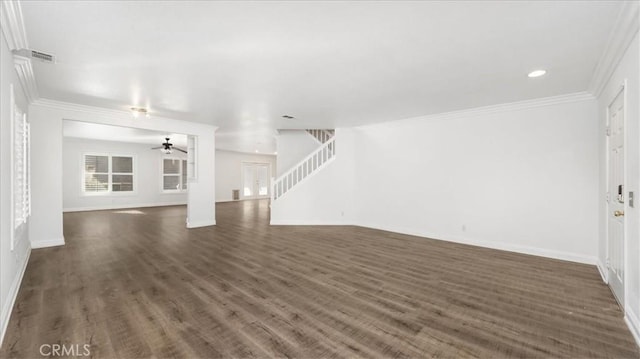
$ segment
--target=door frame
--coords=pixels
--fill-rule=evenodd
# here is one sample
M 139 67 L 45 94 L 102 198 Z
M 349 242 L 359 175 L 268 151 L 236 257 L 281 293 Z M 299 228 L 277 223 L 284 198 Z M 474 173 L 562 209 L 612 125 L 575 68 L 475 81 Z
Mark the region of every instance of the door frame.
M 244 167 L 246 164 L 255 165 L 266 165 L 268 170 L 267 177 L 267 195 L 263 196 L 255 195 L 257 196 L 249 197 L 248 198 L 244 196 L 244 192 L 245 191 L 241 190 L 240 195 L 240 200 L 249 200 L 270 198 L 271 194 L 271 177 L 272 167 L 271 163 L 267 162 L 253 161 L 241 161 L 240 172 L 241 184 L 240 188 L 244 188 Z
M 605 169 L 606 173 L 605 182 L 606 183 L 605 192 L 607 196 L 605 203 L 605 254 L 606 266 L 605 270 L 606 274 L 605 282 L 611 291 L 609 273 L 610 260 L 609 253 L 610 246 L 609 229 L 610 202 L 615 194 L 609 193 L 610 187 L 610 152 L 609 154 L 610 137 L 608 133 L 610 126 L 610 113 L 609 109 L 617 97 L 622 93 L 623 103 L 623 116 L 624 137 L 623 160 L 624 165 L 623 176 L 623 186 L 625 190 L 624 194 L 626 199 L 624 206 L 625 214 L 629 212 L 628 194 L 629 190 L 627 178 L 629 168 L 628 159 L 628 141 L 629 135 L 627 114 L 628 110 L 627 93 L 627 80 L 626 77 L 617 88 L 607 102 L 605 114 L 606 116 L 605 150 L 606 154 L 605 159 Z M 622 295 L 624 303 L 620 307 L 624 315 L 626 315 L 626 306 L 629 301 L 628 294 L 629 281 L 628 274 L 629 264 L 628 241 L 629 237 L 628 232 L 628 222 L 625 217 L 623 228 L 623 258 L 624 262 L 623 266 L 624 276 L 622 284 L 623 286 L 623 291 Z M 634 203 L 637 199 L 634 196 Z

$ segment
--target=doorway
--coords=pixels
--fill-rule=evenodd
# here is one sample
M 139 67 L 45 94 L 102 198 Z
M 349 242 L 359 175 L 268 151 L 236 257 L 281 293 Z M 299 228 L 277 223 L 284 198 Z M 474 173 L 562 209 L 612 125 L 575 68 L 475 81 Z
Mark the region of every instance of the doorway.
M 252 163 L 246 162 L 242 164 L 242 184 L 243 188 L 242 193 L 242 198 L 247 199 L 268 198 L 270 195 L 269 188 L 270 168 L 270 164 L 266 163 Z
M 618 93 L 607 108 L 607 136 L 608 176 L 607 197 L 608 259 L 608 283 L 621 308 L 624 310 L 625 288 L 625 214 L 625 205 L 626 201 L 625 194 L 625 110 L 624 86 Z

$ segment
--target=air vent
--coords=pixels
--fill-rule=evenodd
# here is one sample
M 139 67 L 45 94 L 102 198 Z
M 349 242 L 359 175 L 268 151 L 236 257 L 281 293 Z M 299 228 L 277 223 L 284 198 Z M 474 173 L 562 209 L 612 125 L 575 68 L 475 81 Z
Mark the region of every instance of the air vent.
M 288 115 L 282 115 L 282 118 L 290 120 L 293 119 L 295 119 L 295 117 Z
M 16 55 L 33 59 L 48 63 L 55 63 L 55 57 L 54 55 L 38 51 L 27 49 L 21 49 L 19 50 L 15 50 L 12 52 Z
M 31 50 L 31 56 L 32 58 L 40 60 L 44 62 L 55 63 L 55 57 L 54 55 L 41 52 L 33 50 Z

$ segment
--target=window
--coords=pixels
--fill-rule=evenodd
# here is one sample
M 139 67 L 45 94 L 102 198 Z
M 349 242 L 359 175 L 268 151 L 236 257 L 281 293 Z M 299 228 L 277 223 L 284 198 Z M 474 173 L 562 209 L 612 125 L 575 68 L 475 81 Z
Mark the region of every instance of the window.
M 12 184 L 13 214 L 14 230 L 11 238 L 11 249 L 15 248 L 15 241 L 18 237 L 15 232 L 20 226 L 26 222 L 31 213 L 30 194 L 30 125 L 27 121 L 26 115 L 16 105 L 13 98 L 13 86 L 11 86 L 12 118 Z
M 174 158 L 163 158 L 162 160 L 163 174 L 162 189 L 166 192 L 185 191 L 187 188 L 187 160 Z
M 100 154 L 84 154 L 84 179 L 83 192 L 86 194 L 111 193 L 130 192 L 134 192 L 134 161 L 132 156 L 127 156 Z

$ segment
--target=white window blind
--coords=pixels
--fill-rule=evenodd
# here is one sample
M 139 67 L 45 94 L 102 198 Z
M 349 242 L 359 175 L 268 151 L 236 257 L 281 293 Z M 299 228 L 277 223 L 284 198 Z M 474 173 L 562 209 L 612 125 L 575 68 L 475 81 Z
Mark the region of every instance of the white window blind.
M 113 156 L 112 159 L 112 190 L 115 192 L 122 192 L 133 191 L 133 158 L 129 157 Z
M 13 83 L 10 86 L 10 104 L 11 114 L 10 120 L 11 152 L 10 156 L 11 160 L 10 172 L 11 182 L 11 196 L 10 201 L 12 209 L 11 214 L 13 225 L 10 237 L 10 249 L 15 250 L 17 239 L 25 237 L 18 235 L 22 225 L 26 223 L 31 213 L 30 182 L 30 126 L 27 120 L 26 114 L 22 112 L 15 102 Z
M 14 107 L 13 142 L 13 189 L 14 221 L 14 227 L 18 228 L 21 224 L 26 223 L 31 211 L 30 200 L 30 165 L 29 161 L 30 133 L 30 127 L 26 120 L 26 115 L 20 111 L 17 107 Z
M 84 161 L 85 177 L 84 188 L 85 192 L 109 192 L 109 156 L 105 155 L 84 155 Z
M 113 156 L 106 154 L 85 154 L 83 159 L 84 171 L 84 178 L 83 191 L 87 194 L 93 194 L 117 192 L 132 192 L 134 189 L 134 161 L 132 156 Z
M 167 158 L 163 158 L 163 178 L 162 187 L 163 191 L 185 191 L 187 188 L 187 162 L 185 159 Z

